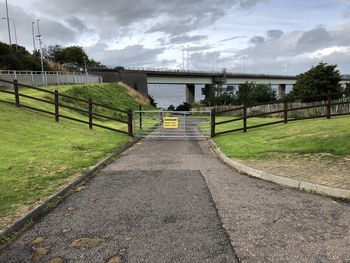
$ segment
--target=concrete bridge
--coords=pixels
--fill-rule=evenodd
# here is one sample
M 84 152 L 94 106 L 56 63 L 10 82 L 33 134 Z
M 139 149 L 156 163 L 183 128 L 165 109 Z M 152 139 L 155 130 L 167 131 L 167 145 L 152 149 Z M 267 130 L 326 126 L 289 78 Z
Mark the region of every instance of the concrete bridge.
M 204 92 L 206 100 L 209 100 L 215 96 L 215 90 L 218 85 L 238 85 L 247 82 L 253 82 L 257 84 L 269 84 L 278 86 L 278 97 L 283 97 L 286 92 L 286 85 L 294 85 L 296 82 L 296 76 L 276 75 L 254 74 L 231 73 L 221 72 L 191 71 L 162 69 L 146 69 L 142 68 L 138 69 L 125 69 L 121 67 L 120 69 L 94 68 L 89 69 L 89 72 L 102 76 L 104 82 L 114 82 L 121 81 L 132 87 L 136 90 L 147 96 L 148 94 L 148 84 L 182 84 L 186 86 L 186 102 L 191 103 L 194 101 L 195 95 L 195 85 L 204 85 L 205 87 Z M 343 78 L 342 84 L 350 83 L 350 76 L 348 75 Z

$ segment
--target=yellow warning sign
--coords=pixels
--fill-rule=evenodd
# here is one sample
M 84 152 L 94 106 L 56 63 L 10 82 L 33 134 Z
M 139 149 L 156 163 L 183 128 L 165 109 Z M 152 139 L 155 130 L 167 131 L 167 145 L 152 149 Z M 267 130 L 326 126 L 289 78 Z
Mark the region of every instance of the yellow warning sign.
M 167 129 L 174 129 L 178 128 L 178 117 L 164 117 L 163 120 L 163 127 Z

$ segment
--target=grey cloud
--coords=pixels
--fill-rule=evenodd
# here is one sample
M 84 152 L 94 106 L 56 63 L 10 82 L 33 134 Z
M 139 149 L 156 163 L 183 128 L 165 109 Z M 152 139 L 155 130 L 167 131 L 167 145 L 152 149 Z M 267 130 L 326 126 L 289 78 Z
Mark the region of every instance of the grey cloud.
M 256 36 L 252 37 L 249 41 L 249 42 L 254 44 L 256 45 L 261 44 L 265 42 L 265 38 L 261 36 Z
M 127 0 L 120 0 L 116 1 L 106 0 L 76 0 L 46 1 L 36 0 L 32 6 L 42 13 L 54 15 L 58 17 L 67 17 L 76 16 L 83 17 L 92 24 L 104 31 L 108 31 L 112 26 L 114 30 L 119 30 L 119 27 L 129 27 L 134 24 L 149 20 L 149 23 L 143 23 L 144 31 L 151 32 L 162 32 L 173 35 L 182 34 L 211 24 L 223 15 L 233 6 L 250 7 L 262 0 L 179 0 L 166 1 L 162 0 L 135 0 L 131 2 Z
M 70 17 L 65 20 L 70 26 L 71 27 L 77 31 L 80 32 L 88 31 L 88 28 L 85 23 L 81 19 L 76 17 L 77 16 L 73 16 L 71 17 Z
M 327 43 L 331 41 L 333 39 L 332 38 L 329 32 L 324 28 L 318 28 L 305 32 L 299 40 L 298 43 L 298 45 L 314 45 L 320 43 Z
M 344 13 L 344 17 L 346 18 L 350 18 L 350 5 L 345 9 Z
M 76 40 L 76 36 L 75 32 L 61 23 L 46 17 L 41 17 L 40 22 L 40 29 L 44 46 L 55 44 L 59 44 L 63 45 L 67 43 L 73 42 Z M 15 7 L 9 4 L 9 12 L 10 18 L 15 18 L 18 40 L 18 44 L 27 47 L 32 48 L 32 32 L 31 28 L 32 24 L 32 21 L 36 21 L 37 17 L 34 13 L 29 13 L 25 10 L 20 7 Z M 8 41 L 7 30 L 0 30 L 0 37 L 1 41 Z M 12 42 L 15 39 L 12 25 L 11 23 L 12 37 Z M 5 7 L 3 3 L 0 3 L 0 10 L 5 10 Z M 1 23 L 6 23 L 3 19 Z M 36 30 L 37 30 L 35 25 L 35 33 L 37 33 Z
M 232 37 L 220 40 L 219 42 L 225 42 L 233 40 L 246 38 L 248 36 L 234 36 Z
M 278 39 L 279 39 L 283 36 L 284 32 L 281 30 L 268 30 L 266 34 L 267 34 L 267 37 L 273 40 Z
M 190 43 L 188 42 L 195 43 L 208 38 L 208 36 L 204 35 L 194 35 L 192 36 L 185 34 L 181 35 L 175 36 L 168 37 L 170 38 L 165 37 L 158 40 L 162 45 L 173 44 L 177 44 Z
M 130 67 L 137 66 L 154 66 L 157 61 L 158 56 L 166 49 L 163 48 L 156 48 L 152 49 L 150 48 L 146 48 L 142 45 L 133 45 L 120 49 L 109 50 L 105 50 L 107 46 L 101 45 L 97 45 L 86 49 L 88 53 L 105 64 L 109 66 L 125 65 Z

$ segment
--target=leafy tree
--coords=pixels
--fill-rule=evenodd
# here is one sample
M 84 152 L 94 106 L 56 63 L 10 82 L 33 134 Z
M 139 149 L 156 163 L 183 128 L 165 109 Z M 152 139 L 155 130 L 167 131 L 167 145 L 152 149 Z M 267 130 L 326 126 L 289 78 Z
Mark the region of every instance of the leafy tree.
M 191 105 L 189 103 L 185 102 L 183 102 L 183 103 L 178 106 L 177 106 L 175 110 L 178 111 L 190 111 L 191 107 Z
M 340 84 L 341 78 L 340 72 L 337 69 L 337 65 L 329 65 L 326 63 L 321 62 L 315 68 L 314 66 L 308 71 L 297 76 L 297 81 L 290 95 L 291 96 L 303 96 L 324 94 L 328 92 L 336 93 L 337 92 L 341 92 L 342 88 Z M 324 98 L 321 97 L 317 98 L 308 98 L 303 100 L 304 102 L 311 101 L 319 100 L 323 100 Z M 338 96 L 333 97 L 337 98 Z
M 40 57 L 31 54 L 22 46 L 18 46 L 18 53 L 13 45 L 11 46 L 4 43 L 0 42 L 0 69 L 9 70 L 28 70 L 41 71 L 41 64 Z M 50 70 L 49 66 L 44 61 L 44 70 Z
M 167 110 L 168 111 L 175 111 L 175 106 L 174 105 L 170 105 Z
M 151 106 L 156 107 L 157 107 L 157 104 L 154 99 L 151 95 L 148 95 L 148 98 L 150 101 Z
M 349 97 L 350 97 L 350 84 L 348 83 L 347 82 L 344 92 L 345 90 L 345 95 Z
M 253 89 L 249 95 L 250 101 L 254 103 L 261 103 L 275 101 L 276 99 L 276 91 L 272 89 L 271 85 L 259 84 L 257 84 Z
M 82 47 L 78 46 L 71 46 L 63 49 L 64 62 L 67 63 L 76 63 L 81 65 L 85 64 L 84 63 L 85 58 L 87 58 L 87 55 Z
M 64 54 L 62 46 L 58 45 L 53 45 L 55 46 L 49 46 L 48 49 L 48 53 L 50 58 L 52 59 L 56 62 L 60 63 L 64 63 L 65 61 Z
M 254 87 L 254 83 L 252 83 L 246 82 L 246 83 L 239 85 L 239 86 L 238 90 L 236 94 L 238 102 L 241 104 L 250 104 L 253 102 L 251 97 L 251 93 L 253 92 Z

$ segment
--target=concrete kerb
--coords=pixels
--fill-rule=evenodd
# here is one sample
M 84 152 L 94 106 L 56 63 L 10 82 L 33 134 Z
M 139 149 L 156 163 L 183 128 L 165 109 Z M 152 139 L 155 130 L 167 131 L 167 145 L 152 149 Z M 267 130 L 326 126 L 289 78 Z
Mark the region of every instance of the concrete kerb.
M 259 170 L 249 167 L 241 163 L 231 159 L 226 156 L 215 143 L 211 139 L 207 141 L 209 145 L 213 151 L 218 157 L 222 162 L 241 173 L 253 177 L 257 178 L 291 188 L 295 188 L 300 190 L 319 194 L 337 198 L 346 199 L 350 199 L 350 190 L 329 187 L 299 180 L 275 175 Z
M 139 138 L 126 144 L 120 148 L 115 152 L 104 158 L 100 161 L 94 165 L 89 167 L 87 171 L 63 187 L 57 192 L 50 196 L 42 203 L 34 208 L 25 215 L 18 219 L 13 223 L 11 225 L 0 231 L 0 252 L 5 247 L 31 225 L 53 209 L 71 193 L 72 193 L 73 189 L 83 182 L 87 182 L 93 178 L 97 173 L 113 161 L 118 158 L 124 152 L 130 148 L 140 140 Z

